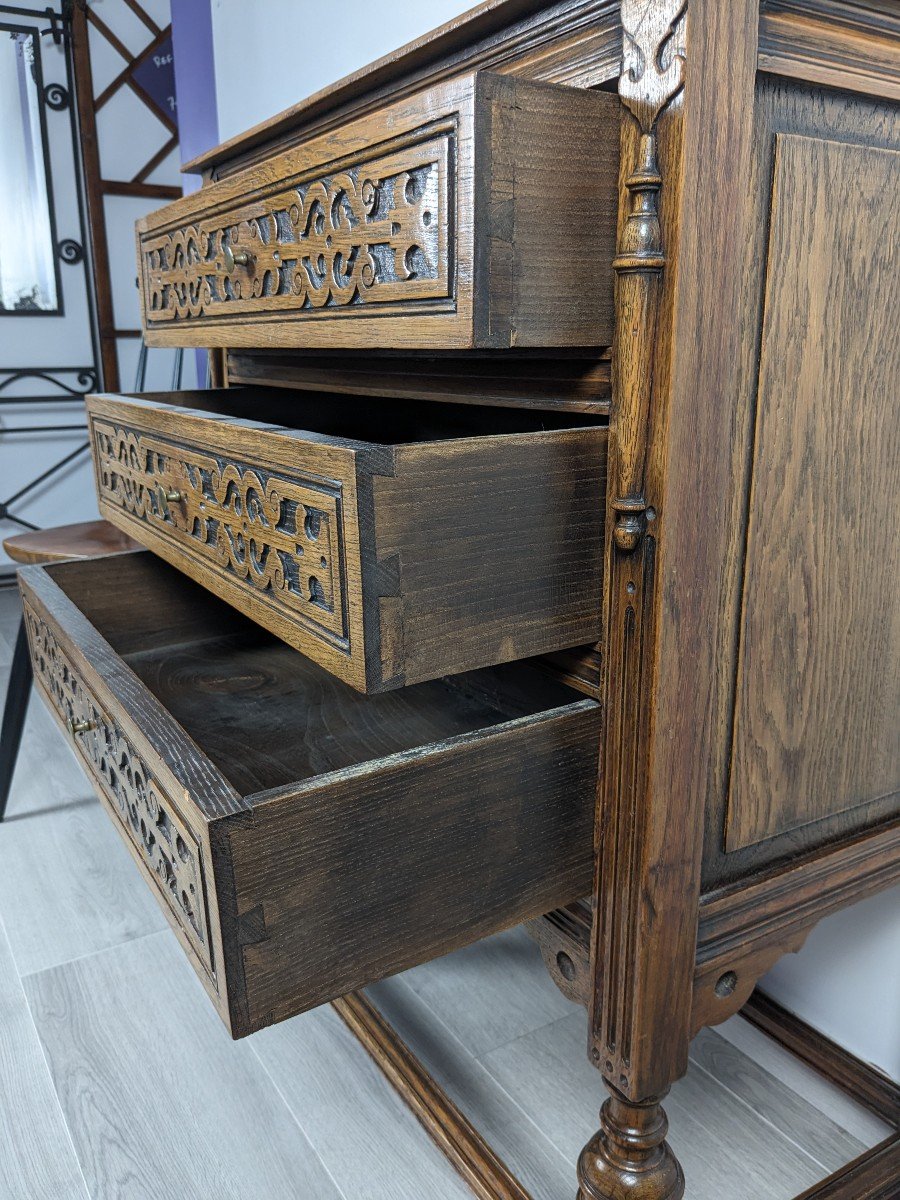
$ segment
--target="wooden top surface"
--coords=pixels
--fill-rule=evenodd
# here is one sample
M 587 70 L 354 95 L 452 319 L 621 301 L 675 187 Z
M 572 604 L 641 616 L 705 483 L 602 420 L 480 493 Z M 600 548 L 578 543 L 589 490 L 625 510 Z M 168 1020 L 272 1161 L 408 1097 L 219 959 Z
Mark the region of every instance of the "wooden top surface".
M 383 85 L 413 69 L 447 56 L 478 39 L 551 5 L 550 0 L 484 0 L 480 4 L 411 42 L 316 92 L 305 99 L 185 163 L 180 170 L 185 173 L 199 173 L 275 138 L 289 129 L 313 121 L 329 111 Z
M 37 564 L 74 559 L 87 559 L 118 552 L 142 549 L 138 543 L 105 520 L 76 523 L 11 536 L 3 541 L 3 548 L 11 559 L 22 564 Z
M 406 80 L 417 76 L 424 87 L 429 69 L 452 74 L 454 61 L 464 70 L 486 63 L 478 45 L 522 22 L 541 22 L 543 9 L 548 19 L 564 19 L 568 8 L 573 22 L 583 22 L 586 0 L 485 0 L 479 4 L 430 32 L 316 92 L 265 121 L 190 160 L 181 169 L 188 173 L 202 173 L 305 126 L 327 124 L 328 115 L 361 103 L 366 96 L 384 100 Z M 770 1 L 761 5 L 759 32 L 759 66 L 764 70 L 787 73 L 797 78 L 896 98 L 897 40 L 897 0 L 859 0 L 834 7 L 833 0 L 806 0 L 802 11 Z M 596 20 L 619 21 L 619 0 L 589 0 L 596 10 Z M 809 54 L 810 36 L 824 33 L 839 52 L 836 56 Z M 506 69 L 496 60 L 486 62 L 493 69 Z M 859 49 L 860 36 L 866 38 L 865 51 Z M 721 0 L 726 9 L 731 0 Z

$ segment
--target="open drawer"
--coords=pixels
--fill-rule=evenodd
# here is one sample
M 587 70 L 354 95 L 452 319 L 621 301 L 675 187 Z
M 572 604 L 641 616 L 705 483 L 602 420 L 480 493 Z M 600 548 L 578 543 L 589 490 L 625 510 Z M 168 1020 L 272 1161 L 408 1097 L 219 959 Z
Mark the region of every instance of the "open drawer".
M 516 664 L 364 698 L 145 551 L 86 561 L 24 568 L 20 577 L 36 684 L 52 712 L 69 731 L 80 760 L 235 1038 L 567 902 L 590 890 L 593 812 L 601 710 L 528 664 Z
M 99 395 L 87 400 L 100 512 L 124 531 L 360 691 L 375 692 L 600 640 L 607 430 L 583 415 L 320 394 L 277 388 L 249 387 L 138 397 Z
M 460 75 L 293 145 L 275 145 L 263 159 L 185 196 L 137 222 L 137 250 L 145 337 L 149 345 L 225 347 L 449 349 L 609 345 L 612 335 L 614 250 L 618 188 L 620 104 L 613 94 L 477 71 Z

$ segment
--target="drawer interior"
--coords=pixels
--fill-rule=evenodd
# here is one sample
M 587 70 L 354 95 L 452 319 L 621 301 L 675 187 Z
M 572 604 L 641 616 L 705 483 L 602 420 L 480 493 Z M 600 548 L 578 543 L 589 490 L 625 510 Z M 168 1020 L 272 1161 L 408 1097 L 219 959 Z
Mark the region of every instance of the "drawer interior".
M 562 411 L 553 411 L 389 397 L 377 397 L 264 386 L 243 386 L 208 390 L 131 394 L 124 395 L 157 406 L 163 404 L 175 405 L 203 413 L 275 425 L 327 440 L 379 445 L 405 445 L 475 437 L 511 435 L 606 425 L 607 419 L 603 414 Z
M 578 699 L 577 694 L 529 662 L 512 663 L 371 696 L 361 694 L 149 553 L 132 553 L 95 562 L 71 562 L 47 568 L 57 584 L 240 794 L 248 795 L 293 784 L 391 755 L 567 705 Z

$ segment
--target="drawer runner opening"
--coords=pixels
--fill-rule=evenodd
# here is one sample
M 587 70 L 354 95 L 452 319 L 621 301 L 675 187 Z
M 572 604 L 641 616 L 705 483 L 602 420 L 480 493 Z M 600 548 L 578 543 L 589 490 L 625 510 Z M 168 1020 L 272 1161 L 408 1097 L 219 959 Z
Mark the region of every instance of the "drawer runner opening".
M 250 385 L 230 388 L 162 393 L 125 393 L 129 399 L 155 404 L 173 404 L 196 412 L 257 422 L 341 442 L 368 445 L 405 445 L 468 438 L 538 433 L 545 431 L 607 426 L 609 417 L 602 413 L 510 408 L 423 399 L 412 399 Z

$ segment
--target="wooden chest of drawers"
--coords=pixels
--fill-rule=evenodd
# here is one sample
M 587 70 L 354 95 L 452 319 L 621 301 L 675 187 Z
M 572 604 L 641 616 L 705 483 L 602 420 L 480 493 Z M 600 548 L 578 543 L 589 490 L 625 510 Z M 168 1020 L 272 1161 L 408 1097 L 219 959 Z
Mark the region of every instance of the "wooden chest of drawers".
M 262 388 L 230 389 L 142 399 L 97 395 L 88 404 L 99 504 L 103 515 L 357 689 L 374 692 L 596 640 L 599 635 L 606 428 L 584 425 L 585 417 L 497 408 L 486 414 L 472 406 L 363 400 Z M 161 399 L 202 406 L 203 411 L 161 403 Z
M 900 485 L 899 340 L 900 21 L 884 2 L 823 0 L 490 0 L 460 20 L 195 161 L 205 186 L 139 223 L 137 248 L 148 343 L 212 347 L 218 393 L 91 399 L 91 432 L 102 512 L 156 553 L 24 574 L 36 675 L 57 716 L 74 724 L 79 753 L 232 1032 L 238 1035 L 523 918 L 536 918 L 550 973 L 589 1010 L 589 1054 L 611 1094 L 579 1163 L 580 1200 L 677 1200 L 685 1193 L 660 1102 L 686 1067 L 691 1036 L 738 1011 L 759 978 L 827 913 L 900 879 L 896 522 L 886 512 Z M 589 908 L 538 915 L 591 891 Z

